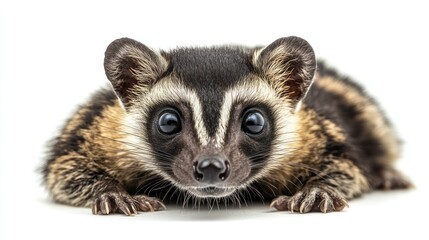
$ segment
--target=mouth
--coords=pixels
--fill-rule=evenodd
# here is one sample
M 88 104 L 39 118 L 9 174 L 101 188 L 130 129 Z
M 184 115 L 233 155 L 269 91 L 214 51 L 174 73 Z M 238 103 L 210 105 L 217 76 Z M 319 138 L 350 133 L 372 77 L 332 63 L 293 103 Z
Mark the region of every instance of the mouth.
M 197 197 L 202 198 L 220 198 L 228 196 L 232 194 L 236 189 L 236 188 L 225 187 L 209 186 L 207 187 L 199 187 L 189 188 L 188 190 L 189 192 Z

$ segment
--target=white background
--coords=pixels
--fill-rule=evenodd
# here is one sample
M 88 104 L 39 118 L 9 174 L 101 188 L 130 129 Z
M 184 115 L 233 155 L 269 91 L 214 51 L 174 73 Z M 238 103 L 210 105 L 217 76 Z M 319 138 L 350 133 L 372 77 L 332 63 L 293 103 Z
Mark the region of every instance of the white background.
M 352 238 L 360 239 L 368 237 L 428 239 L 428 155 L 428 73 L 429 39 L 428 35 L 429 9 L 423 1 L 373 1 L 352 3 L 347 1 L 263 1 L 259 2 L 243 1 L 228 2 L 190 1 L 119 1 L 115 3 L 82 1 L 14 1 L 1 1 L 0 10 L 0 111 L 0 239 L 96 239 L 122 238 L 145 239 L 230 239 L 232 234 L 241 239 Z M 350 203 L 350 208 L 341 213 L 300 215 L 272 211 L 266 206 L 257 206 L 229 211 L 192 211 L 175 208 L 163 212 L 143 214 L 134 217 L 112 216 L 93 216 L 88 209 L 53 204 L 40 184 L 40 176 L 35 172 L 43 160 L 46 141 L 53 137 L 62 123 L 89 94 L 107 82 L 103 68 L 104 49 L 116 38 L 127 36 L 138 40 L 155 49 L 169 49 L 180 46 L 234 43 L 249 45 L 267 45 L 277 38 L 290 35 L 302 36 L 311 43 L 319 57 L 360 82 L 378 99 L 395 125 L 404 142 L 404 153 L 397 166 L 414 181 L 417 187 L 413 191 L 369 194 Z

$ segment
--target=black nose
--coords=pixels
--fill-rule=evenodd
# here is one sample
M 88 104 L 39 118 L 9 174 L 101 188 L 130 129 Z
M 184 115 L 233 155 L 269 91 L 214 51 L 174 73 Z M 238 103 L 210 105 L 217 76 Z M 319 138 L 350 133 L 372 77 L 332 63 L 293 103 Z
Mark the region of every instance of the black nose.
M 229 175 L 230 170 L 229 163 L 226 161 L 217 157 L 210 157 L 208 158 L 204 158 L 194 163 L 194 176 L 196 180 L 203 183 L 214 184 L 226 180 Z

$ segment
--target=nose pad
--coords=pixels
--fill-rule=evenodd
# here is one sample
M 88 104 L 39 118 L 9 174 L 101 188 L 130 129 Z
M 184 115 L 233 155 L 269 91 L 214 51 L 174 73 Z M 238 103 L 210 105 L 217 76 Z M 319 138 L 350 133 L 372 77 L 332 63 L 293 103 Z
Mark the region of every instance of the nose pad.
M 229 162 L 219 158 L 215 157 L 210 157 L 208 158 L 204 158 L 194 163 L 193 172 L 194 170 L 194 176 L 196 180 L 203 183 L 214 184 L 226 180 L 229 175 L 230 169 Z

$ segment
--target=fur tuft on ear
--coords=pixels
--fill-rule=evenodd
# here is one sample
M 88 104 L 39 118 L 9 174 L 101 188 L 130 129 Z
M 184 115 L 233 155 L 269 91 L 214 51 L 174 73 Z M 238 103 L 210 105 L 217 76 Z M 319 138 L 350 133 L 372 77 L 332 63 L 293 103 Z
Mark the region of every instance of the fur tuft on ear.
M 129 38 L 122 38 L 114 41 L 109 45 L 105 53 L 104 67 L 107 78 L 109 79 L 116 93 L 126 108 L 132 104 L 133 100 L 140 94 L 147 92 L 150 88 L 166 70 L 168 66 L 168 62 L 165 58 L 151 50 L 141 43 Z
M 293 103 L 296 104 L 304 97 L 312 81 L 316 68 L 316 62 L 315 55 L 312 48 L 307 41 L 298 37 L 290 36 L 292 37 L 281 38 L 275 41 L 266 47 L 254 53 L 253 58 L 253 63 L 258 72 L 272 85 L 280 97 L 287 99 Z

